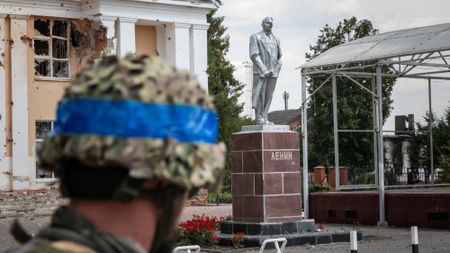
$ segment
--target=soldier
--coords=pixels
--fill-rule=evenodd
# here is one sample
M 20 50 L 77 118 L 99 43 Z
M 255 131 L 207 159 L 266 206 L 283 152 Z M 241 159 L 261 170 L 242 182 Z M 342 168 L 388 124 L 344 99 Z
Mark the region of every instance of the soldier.
M 6 252 L 23 253 L 59 252 L 74 253 L 119 253 L 170 252 L 176 239 L 176 223 L 186 199 L 200 187 L 208 186 L 212 188 L 218 186 L 224 165 L 225 146 L 217 141 L 217 117 L 211 98 L 200 87 L 196 79 L 186 72 L 180 71 L 158 58 L 128 56 L 123 60 L 111 55 L 81 71 L 66 90 L 63 99 L 59 102 L 54 132 L 44 141 L 42 149 L 38 153 L 39 162 L 44 168 L 54 171 L 59 176 L 62 195 L 69 198 L 69 205 L 58 208 L 49 225 L 31 238 L 18 224 L 13 225 L 14 236 L 24 245 Z

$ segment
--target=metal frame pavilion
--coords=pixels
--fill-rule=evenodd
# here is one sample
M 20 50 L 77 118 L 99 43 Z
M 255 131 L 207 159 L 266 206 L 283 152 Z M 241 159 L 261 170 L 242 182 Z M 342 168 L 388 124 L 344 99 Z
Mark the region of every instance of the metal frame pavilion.
M 379 225 L 386 225 L 385 212 L 385 201 L 383 133 L 393 131 L 383 131 L 382 77 L 408 78 L 423 79 L 428 80 L 429 111 L 432 112 L 431 101 L 431 80 L 450 80 L 450 23 L 430 26 L 402 30 L 374 35 L 351 41 L 332 48 L 314 58 L 298 68 L 301 72 L 302 94 L 302 127 L 303 149 L 303 185 L 304 217 L 309 219 L 308 160 L 307 101 L 320 89 L 331 80 L 332 88 L 333 109 L 335 173 L 337 189 L 377 188 L 379 195 Z M 376 177 L 376 185 L 356 185 L 344 186 L 340 185 L 339 158 L 339 141 L 338 137 L 340 132 L 372 132 L 374 136 L 374 169 Z M 349 79 L 372 96 L 373 114 L 373 129 L 338 129 L 337 100 L 337 76 Z M 326 80 L 307 97 L 307 76 L 326 75 Z M 431 179 L 434 180 L 432 127 L 429 123 L 431 158 Z M 368 79 L 370 81 L 365 84 L 357 81 L 354 77 Z M 388 74 L 381 72 L 382 66 L 386 66 L 392 71 Z M 371 87 L 366 87 L 367 83 L 371 83 Z

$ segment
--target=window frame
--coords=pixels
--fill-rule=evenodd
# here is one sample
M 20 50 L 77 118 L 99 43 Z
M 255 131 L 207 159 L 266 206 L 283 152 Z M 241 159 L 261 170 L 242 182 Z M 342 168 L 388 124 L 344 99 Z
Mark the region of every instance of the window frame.
M 36 154 L 37 143 L 42 143 L 44 140 L 44 138 L 38 138 L 36 132 L 37 127 L 36 126 L 38 122 L 49 122 L 51 123 L 51 127 L 49 132 L 53 130 L 54 128 L 55 121 L 53 120 L 35 120 L 35 165 L 35 174 L 34 172 L 35 178 L 35 182 L 38 183 L 48 183 L 57 182 L 58 180 L 59 179 L 55 176 L 55 172 L 53 171 L 51 171 L 51 178 L 41 178 L 37 177 L 38 167 L 38 163 L 37 159 Z
M 71 24 L 70 19 L 63 18 L 41 17 L 34 17 L 33 22 L 33 41 L 32 46 L 34 58 L 33 63 L 33 70 L 35 80 L 54 81 L 70 81 L 72 76 L 70 65 L 70 46 Z M 67 58 L 57 58 L 53 57 L 53 39 L 57 39 L 66 41 L 67 47 Z M 36 71 L 34 65 L 36 60 L 48 60 L 49 62 L 50 76 L 42 76 L 36 75 Z M 49 36 L 36 35 L 34 27 L 36 20 L 49 20 Z M 67 62 L 68 70 L 68 77 L 54 77 L 53 62 Z M 67 23 L 67 37 L 62 37 L 53 35 L 53 26 L 55 21 L 61 21 Z M 47 41 L 49 47 L 47 56 L 39 55 L 36 54 L 35 44 L 35 40 L 42 41 Z

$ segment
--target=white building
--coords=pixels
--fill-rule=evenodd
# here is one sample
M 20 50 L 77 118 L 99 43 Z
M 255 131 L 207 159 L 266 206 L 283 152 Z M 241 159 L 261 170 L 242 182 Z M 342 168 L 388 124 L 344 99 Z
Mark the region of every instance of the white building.
M 249 60 L 244 62 L 234 63 L 235 68 L 234 77 L 238 80 L 244 84 L 244 89 L 243 87 L 242 93 L 238 99 L 238 103 L 243 105 L 243 110 L 240 116 L 245 117 L 254 118 L 254 111 L 252 108 L 252 96 L 253 74 L 253 64 Z
M 187 69 L 196 74 L 203 88 L 208 87 L 207 66 L 207 34 L 208 24 L 205 15 L 218 6 L 214 0 L 183 1 L 179 0 L 51 0 L 0 0 L 0 190 L 38 189 L 55 180 L 54 175 L 45 172 L 36 167 L 35 148 L 52 126 L 55 116 L 56 104 L 62 94 L 64 88 L 80 68 L 89 61 L 108 54 L 116 54 L 122 56 L 128 53 L 145 54 L 156 54 L 180 68 Z

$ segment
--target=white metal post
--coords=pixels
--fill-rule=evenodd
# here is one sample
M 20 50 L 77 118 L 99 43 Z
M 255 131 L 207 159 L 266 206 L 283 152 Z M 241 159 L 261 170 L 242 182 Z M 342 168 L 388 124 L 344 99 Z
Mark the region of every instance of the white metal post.
M 303 159 L 303 189 L 304 219 L 309 219 L 309 205 L 308 176 L 308 149 L 307 126 L 307 115 L 306 92 L 306 75 L 302 73 L 301 79 L 302 85 L 302 98 L 303 106 L 302 121 L 302 125 Z
M 433 130 L 432 132 L 433 124 L 433 118 L 432 105 L 431 86 L 431 79 L 428 79 L 428 90 L 429 110 L 429 133 L 430 153 L 430 160 L 431 180 L 431 184 L 435 183 L 434 182 L 434 166 L 433 143 Z
M 376 97 L 372 95 L 372 105 L 373 129 L 373 149 L 374 161 L 373 161 L 375 177 L 375 185 L 378 185 L 378 175 L 377 171 L 378 161 L 377 142 L 377 121 L 376 112 L 377 102 Z M 372 77 L 372 92 L 376 94 L 376 79 Z
M 418 232 L 418 227 L 416 226 L 411 226 L 411 241 L 412 253 L 419 253 L 419 249 Z
M 337 97 L 336 76 L 337 75 L 333 75 L 332 78 L 332 86 L 333 108 L 333 120 L 334 152 L 334 161 L 335 181 L 336 189 L 339 189 L 340 182 L 340 178 L 339 157 L 339 145 L 338 126 Z
M 378 186 L 379 196 L 379 218 L 378 225 L 383 226 L 387 225 L 385 218 L 385 196 L 384 173 L 384 158 L 383 135 L 383 114 L 382 85 L 381 66 L 377 64 L 376 69 L 376 87 L 378 99 L 377 106 L 378 133 L 378 174 L 379 182 Z
M 350 230 L 350 247 L 351 251 L 349 252 L 353 253 L 357 253 L 358 249 L 357 245 L 358 243 L 357 236 L 357 232 L 356 230 L 352 230 L 351 232 Z

